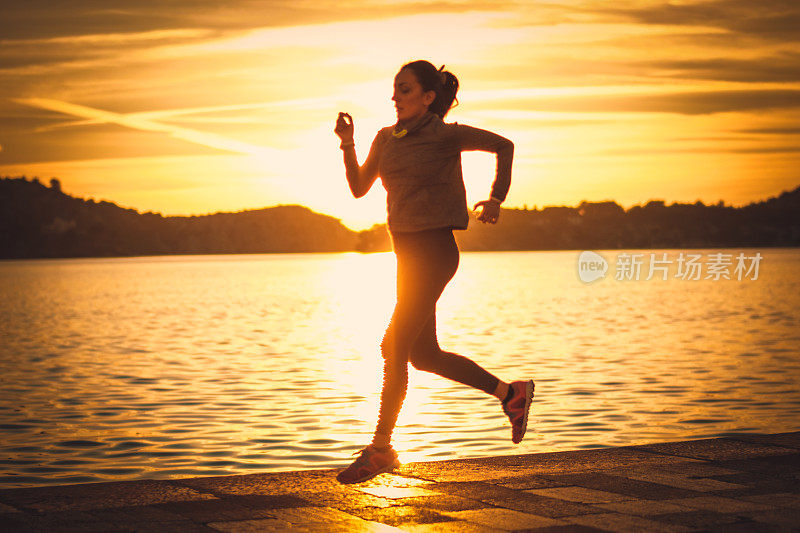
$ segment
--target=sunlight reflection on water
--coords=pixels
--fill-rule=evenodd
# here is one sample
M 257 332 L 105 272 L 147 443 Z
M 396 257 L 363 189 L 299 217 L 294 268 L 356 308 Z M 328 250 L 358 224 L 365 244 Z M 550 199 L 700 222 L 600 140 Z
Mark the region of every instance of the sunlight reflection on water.
M 394 256 L 390 254 L 289 254 L 281 255 L 188 256 L 0 262 L 0 367 L 3 393 L 0 399 L 0 481 L 4 487 L 126 479 L 180 477 L 344 466 L 369 439 L 376 419 L 382 368 L 378 347 L 394 305 Z M 579 281 L 574 267 L 579 252 L 463 253 L 459 271 L 439 301 L 437 317 L 441 347 L 471 357 L 504 380 L 535 378 L 538 388 L 528 436 L 520 446 L 511 445 L 509 426 L 495 399 L 439 377 L 410 369 L 410 389 L 394 435 L 403 461 L 535 452 L 697 438 L 744 431 L 778 432 L 800 429 L 800 286 L 800 249 L 765 249 L 759 280 L 618 281 L 607 279 L 588 285 Z

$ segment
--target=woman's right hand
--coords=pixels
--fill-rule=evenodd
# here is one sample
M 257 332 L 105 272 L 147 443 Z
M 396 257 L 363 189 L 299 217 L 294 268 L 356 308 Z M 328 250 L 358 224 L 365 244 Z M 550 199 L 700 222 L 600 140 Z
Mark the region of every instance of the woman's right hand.
M 339 113 L 334 131 L 340 138 L 342 142 L 348 142 L 353 141 L 354 127 L 352 118 L 348 113 L 340 112 Z

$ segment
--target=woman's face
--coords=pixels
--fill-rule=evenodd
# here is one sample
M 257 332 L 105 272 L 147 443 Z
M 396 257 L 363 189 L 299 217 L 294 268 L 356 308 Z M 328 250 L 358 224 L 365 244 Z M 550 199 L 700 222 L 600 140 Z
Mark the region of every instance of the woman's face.
M 397 114 L 398 122 L 412 120 L 424 114 L 435 99 L 435 91 L 424 91 L 413 71 L 409 69 L 402 69 L 396 76 L 394 82 L 394 90 L 392 99 L 395 103 Z

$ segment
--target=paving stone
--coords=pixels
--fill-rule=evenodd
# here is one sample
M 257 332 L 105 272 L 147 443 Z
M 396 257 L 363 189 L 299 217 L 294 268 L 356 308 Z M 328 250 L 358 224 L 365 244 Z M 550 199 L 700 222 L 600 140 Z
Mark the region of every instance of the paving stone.
M 768 510 L 775 507 L 759 503 L 715 496 L 703 496 L 703 497 L 668 500 L 665 502 L 685 507 L 723 513 L 736 513 L 750 511 Z
M 634 499 L 631 497 L 620 494 L 582 487 L 576 486 L 561 487 L 538 489 L 525 490 L 524 492 L 557 499 L 590 504 L 597 503 L 623 501 Z
M 704 492 L 723 490 L 742 489 L 743 485 L 707 478 L 701 478 L 691 477 L 675 472 L 662 471 L 654 469 L 647 470 L 642 469 L 625 472 L 624 476 L 630 479 L 634 479 L 671 487 L 695 491 Z
M 407 498 L 421 496 L 434 496 L 441 495 L 441 493 L 426 489 L 417 487 L 390 487 L 383 486 L 379 487 L 370 487 L 357 489 L 362 492 L 380 497 L 392 499 Z
M 35 530 L 34 525 L 37 521 L 36 517 L 23 513 L 10 513 L 6 514 L 0 514 L 0 531 L 7 532 L 28 531 Z
M 451 517 L 486 526 L 498 528 L 508 531 L 552 526 L 559 525 L 565 525 L 564 521 L 554 519 L 507 509 L 491 508 L 486 509 L 452 512 L 446 513 Z
M 487 500 L 487 502 L 499 507 L 552 518 L 556 518 L 586 514 L 597 513 L 598 509 L 590 505 L 551 498 L 532 494 L 524 495 L 520 495 L 516 498 L 498 499 L 493 499 Z
M 214 500 L 214 496 L 200 492 L 187 487 L 176 486 L 166 481 L 156 480 L 99 483 L 0 490 L 0 501 L 18 509 L 44 512 L 66 510 L 82 510 L 144 505 L 166 502 L 196 500 Z
M 0 531 L 16 532 L 33 531 L 41 532 L 70 531 L 116 531 L 120 530 L 113 523 L 100 520 L 90 514 L 77 511 L 62 511 L 58 512 L 32 514 L 19 513 L 7 514 L 0 517 Z
M 800 494 L 794 493 L 779 493 L 777 494 L 765 494 L 750 496 L 746 496 L 739 499 L 741 499 L 772 506 L 797 509 L 800 509 Z
M 456 495 L 466 498 L 509 509 L 553 518 L 557 517 L 596 512 L 598 511 L 589 505 L 561 500 L 514 490 L 478 482 L 473 483 L 467 482 L 450 482 L 448 483 L 437 483 L 433 486 L 437 492 Z
M 271 509 L 301 507 L 307 507 L 312 505 L 308 500 L 289 494 L 281 495 L 226 495 L 220 499 L 227 502 L 232 502 L 245 507 L 256 509 Z
M 0 504 L 0 514 L 11 513 L 16 513 L 21 512 L 21 511 L 11 506 L 1 503 Z
M 427 524 L 407 525 L 402 526 L 403 531 L 411 533 L 500 533 L 506 530 L 499 529 L 478 524 L 459 520 L 454 520 L 449 522 Z
M 429 489 L 439 493 L 456 495 L 467 498 L 478 500 L 485 498 L 493 498 L 512 497 L 518 493 L 518 491 L 481 482 L 437 482 L 427 486 Z
M 705 529 L 715 526 L 734 523 L 742 520 L 742 518 L 734 514 L 717 512 L 705 510 L 688 510 L 683 512 L 673 513 L 668 513 L 650 516 L 650 519 L 656 521 L 684 526 L 696 529 Z
M 686 512 L 691 510 L 691 508 L 684 507 L 659 500 L 634 500 L 630 501 L 614 502 L 595 504 L 596 507 L 623 514 L 628 514 L 640 516 L 644 516 L 673 513 Z
M 702 533 L 789 533 L 797 530 L 783 528 L 783 527 L 747 520 L 743 520 L 733 523 L 709 527 L 704 529 Z
M 512 489 L 522 489 L 545 488 L 563 486 L 569 485 L 568 483 L 557 481 L 549 477 L 534 475 L 523 476 L 509 477 L 485 481 L 486 483 Z
M 752 486 L 760 484 L 772 483 L 776 480 L 782 479 L 778 476 L 779 475 L 748 471 L 750 472 L 736 472 L 729 474 L 715 476 L 708 478 L 728 482 L 734 484 L 746 486 Z
M 571 517 L 564 519 L 577 524 L 578 524 L 621 533 L 639 533 L 643 532 L 656 533 L 668 533 L 672 532 L 677 533 L 693 531 L 693 528 L 688 527 L 676 524 L 667 524 L 639 517 L 615 513 L 605 513 L 601 514 L 593 514 Z
M 398 501 L 399 504 L 416 507 L 420 507 L 437 511 L 456 511 L 485 508 L 491 506 L 481 501 L 450 495 L 439 495 L 437 496 L 425 496 L 408 498 L 404 498 Z
M 290 494 L 299 499 L 321 506 L 335 507 L 347 512 L 366 507 L 389 507 L 397 504 L 393 500 L 362 492 L 361 488 L 386 486 L 405 487 L 424 487 L 430 484 L 428 481 L 390 474 L 383 474 L 366 483 L 354 485 L 341 485 L 335 478 L 336 470 L 315 470 L 312 471 L 197 478 L 180 480 L 181 484 L 214 494 L 221 498 L 229 499 L 233 496 L 265 496 L 276 497 Z
M 616 493 L 638 498 L 651 499 L 665 499 L 697 496 L 701 493 L 685 489 L 681 489 L 647 481 L 636 480 L 621 476 L 604 473 L 586 473 L 584 474 L 567 474 L 550 476 L 555 480 L 573 485 Z
M 794 453 L 792 454 L 788 454 L 773 456 L 768 456 L 760 458 L 761 461 L 784 468 L 784 472 L 791 472 L 800 473 L 800 453 Z
M 306 508 L 294 508 L 275 511 L 277 519 L 289 522 L 292 526 L 292 530 L 302 528 L 312 531 L 322 531 L 326 532 L 341 531 L 345 533 L 367 531 L 400 531 L 385 523 L 361 518 L 352 514 L 328 507 L 308 507 Z
M 221 531 L 227 533 L 257 533 L 275 531 L 285 531 L 292 527 L 290 523 L 275 519 L 263 519 L 259 520 L 247 520 L 224 522 L 212 522 L 206 525 L 216 531 Z
M 234 494 L 243 495 L 250 494 L 269 495 L 296 494 L 301 491 L 309 493 L 336 490 L 344 487 L 334 478 L 338 470 L 315 470 L 288 472 L 188 478 L 179 480 L 171 480 L 174 484 L 192 488 L 205 493 L 224 495 Z
M 375 522 L 363 520 L 357 517 L 332 508 L 320 507 L 307 507 L 305 508 L 288 508 L 275 510 L 275 517 L 271 519 L 221 522 L 216 522 L 208 524 L 217 530 L 237 533 L 255 531 L 300 531 L 334 533 L 338 532 L 346 533 L 390 531 L 402 531 L 393 527 Z
M 87 511 L 92 515 L 101 520 L 114 523 L 142 522 L 145 521 L 160 522 L 189 521 L 187 517 L 152 506 L 137 506 L 135 507 L 127 507 L 100 509 Z
M 687 478 L 703 478 L 728 475 L 737 473 L 737 471 L 721 467 L 714 463 L 708 462 L 695 462 L 684 462 L 660 465 L 655 465 L 642 469 L 644 471 L 656 470 L 662 472 L 670 472 L 675 473 Z
M 415 487 L 424 488 L 432 483 L 427 480 L 412 477 L 404 476 L 393 473 L 385 473 L 363 483 L 358 484 L 355 486 L 360 488 L 383 487 L 399 487 L 406 488 Z
M 780 477 L 775 474 L 763 474 L 755 472 L 747 472 L 723 477 L 722 481 L 733 481 L 740 486 L 739 488 L 714 491 L 710 491 L 709 494 L 727 497 L 741 498 L 745 496 L 764 494 L 790 492 L 796 489 L 798 485 L 798 481 L 787 477 Z
M 604 470 L 647 464 L 664 464 L 687 461 L 686 457 L 674 457 L 650 452 L 640 447 L 625 447 L 510 456 L 492 457 L 406 464 L 398 471 L 402 474 L 438 482 L 463 482 L 555 473 L 565 473 Z
M 745 514 L 755 521 L 768 524 L 789 528 L 793 528 L 795 531 L 800 530 L 800 509 L 776 509 L 772 510 Z
M 760 457 L 772 455 L 796 454 L 797 450 L 788 448 L 750 442 L 725 439 L 707 439 L 701 440 L 643 445 L 639 447 L 640 449 L 662 454 L 698 459 L 713 460 L 747 459 L 753 457 Z
M 358 491 L 353 489 L 352 492 L 336 492 L 314 493 L 312 499 L 310 494 L 301 495 L 313 502 L 314 506 L 325 506 L 334 508 L 351 513 L 357 510 L 365 508 L 387 508 L 395 506 L 402 505 L 401 500 L 394 500 L 375 496 Z
M 575 524 L 566 524 L 568 525 L 553 526 L 541 528 L 536 528 L 523 530 L 516 532 L 519 533 L 523 532 L 530 533 L 607 533 L 608 530 L 605 530 L 592 527 Z
M 236 520 L 244 520 L 264 518 L 275 518 L 273 509 L 256 509 L 245 507 L 229 501 L 221 500 L 204 501 L 173 502 L 155 505 L 156 507 L 167 512 L 187 518 L 200 523 Z
M 203 524 L 199 524 L 191 521 L 149 522 L 132 521 L 123 523 L 118 526 L 124 531 L 138 533 L 214 533 L 218 531 Z
M 729 436 L 727 438 L 735 440 L 742 440 L 753 443 L 770 445 L 775 446 L 788 447 L 800 449 L 800 432 L 788 432 L 790 433 L 768 434 L 741 434 Z
M 744 472 L 757 473 L 785 478 L 790 478 L 799 479 L 800 473 L 800 468 L 790 460 L 785 462 L 775 461 L 774 459 L 782 457 L 760 457 L 762 458 L 739 459 L 720 461 L 716 463 L 722 467 Z M 790 459 L 792 459 L 792 456 L 784 456 Z
M 382 523 L 394 526 L 398 526 L 402 524 L 419 524 L 441 522 L 445 522 L 453 520 L 443 512 L 436 512 L 429 509 L 401 505 L 384 508 L 376 508 L 372 507 L 352 510 L 351 513 L 363 519 Z

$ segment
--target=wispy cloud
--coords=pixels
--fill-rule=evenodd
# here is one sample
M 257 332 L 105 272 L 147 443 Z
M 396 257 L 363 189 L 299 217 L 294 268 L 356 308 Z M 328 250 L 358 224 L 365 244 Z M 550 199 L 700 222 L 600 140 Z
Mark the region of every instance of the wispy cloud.
M 800 127 L 773 127 L 769 128 L 748 128 L 736 130 L 743 133 L 754 133 L 758 134 L 779 135 L 800 135 Z
M 508 97 L 485 102 L 483 106 L 498 109 L 511 109 L 585 113 L 600 112 L 604 113 L 615 112 L 620 113 L 625 112 L 672 113 L 688 115 L 695 115 L 775 109 L 787 109 L 800 107 L 800 89 L 751 89 L 688 91 L 668 89 L 662 92 L 651 94 L 599 94 L 589 97 L 561 96 L 541 96 L 537 98 L 523 97 Z
M 667 2 L 628 7 L 613 3 L 599 3 L 581 8 L 587 12 L 598 14 L 614 15 L 640 23 L 655 25 L 675 25 L 720 28 L 732 33 L 737 33 L 759 38 L 765 41 L 774 41 L 783 42 L 800 40 L 800 5 L 794 0 L 770 0 L 763 2 L 754 2 L 750 0 L 712 0 L 710 1 L 689 3 Z
M 381 19 L 413 14 L 430 13 L 458 13 L 510 9 L 520 6 L 516 2 L 490 1 L 467 2 L 457 1 L 416 2 L 332 0 L 233 0 L 225 2 L 206 0 L 142 0 L 130 1 L 84 0 L 78 3 L 56 2 L 49 0 L 27 0 L 23 2 L 9 2 L 3 6 L 3 15 L 0 19 L 0 34 L 5 39 L 33 39 L 117 33 L 121 27 L 131 32 L 139 32 L 195 28 L 201 28 L 228 32 L 256 28 L 292 26 L 345 21 Z M 538 11 L 551 17 L 564 9 L 544 5 Z
M 685 59 L 646 61 L 637 63 L 640 69 L 646 69 L 653 77 L 705 80 L 715 80 L 759 83 L 770 82 L 800 82 L 800 53 L 785 51 L 774 55 L 749 59 L 742 59 L 727 57 L 711 57 L 699 59 Z
M 13 99 L 19 103 L 30 106 L 85 118 L 90 120 L 92 124 L 111 123 L 139 130 L 166 133 L 175 138 L 200 145 L 225 151 L 249 155 L 265 156 L 274 155 L 281 152 L 270 148 L 249 144 L 222 136 L 158 122 L 149 118 L 144 118 L 135 113 L 127 114 L 116 113 L 61 101 L 41 98 Z
M 143 121 L 151 121 L 177 119 L 182 122 L 243 124 L 248 123 L 261 123 L 259 119 L 254 119 L 231 117 L 186 117 L 190 115 L 264 109 L 280 109 L 306 107 L 317 107 L 323 105 L 330 105 L 330 98 L 304 98 L 279 101 L 273 101 L 244 104 L 192 107 L 120 114 L 115 115 L 125 117 L 127 123 L 113 122 L 126 126 Z M 107 115 L 98 114 L 94 117 L 78 121 L 64 122 L 38 127 L 33 131 L 38 133 L 58 129 L 80 126 L 109 123 Z M 35 99 L 16 99 L 15 101 L 36 107 L 43 107 L 36 103 L 41 101 L 52 102 L 57 102 L 53 100 Z M 74 114 L 71 109 L 64 107 L 58 109 L 44 108 L 62 112 L 68 109 L 68 114 Z M 84 106 L 77 106 L 86 109 L 91 109 Z

